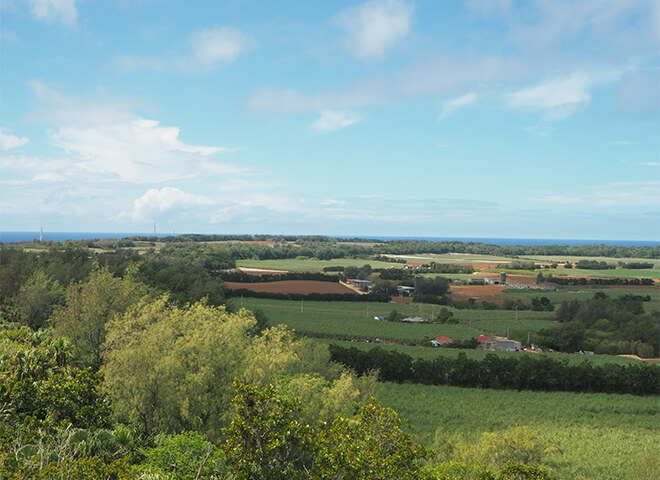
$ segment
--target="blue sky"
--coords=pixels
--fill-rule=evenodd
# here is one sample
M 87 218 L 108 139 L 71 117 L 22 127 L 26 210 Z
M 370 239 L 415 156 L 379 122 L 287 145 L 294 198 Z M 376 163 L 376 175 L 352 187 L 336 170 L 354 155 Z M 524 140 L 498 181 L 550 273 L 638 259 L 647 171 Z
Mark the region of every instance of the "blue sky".
M 660 240 L 660 5 L 656 0 L 595 1 L 534 0 L 313 2 L 236 0 L 183 2 L 158 1 L 0 0 L 0 229 L 4 231 L 64 231 L 151 232 L 155 222 L 158 232 L 241 233 Z

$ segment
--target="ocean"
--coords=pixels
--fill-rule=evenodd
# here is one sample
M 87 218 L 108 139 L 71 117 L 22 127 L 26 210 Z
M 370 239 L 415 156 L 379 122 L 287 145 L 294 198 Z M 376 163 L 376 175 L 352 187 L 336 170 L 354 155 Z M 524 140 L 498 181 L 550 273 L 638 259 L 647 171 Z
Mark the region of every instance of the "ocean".
M 622 246 L 643 246 L 656 247 L 660 245 L 660 241 L 628 240 L 569 239 L 544 239 L 520 238 L 457 237 L 377 236 L 342 235 L 329 235 L 336 238 L 359 238 L 388 241 L 393 240 L 459 241 L 464 242 L 476 242 L 497 245 L 543 246 L 550 245 L 574 246 L 595 245 Z M 117 239 L 133 236 L 153 236 L 153 233 L 99 232 L 43 232 L 43 240 L 59 242 L 70 240 L 104 239 L 108 238 Z M 0 243 L 30 242 L 39 239 L 41 232 L 0 232 Z M 165 237 L 173 235 L 166 233 L 157 233 L 156 237 Z

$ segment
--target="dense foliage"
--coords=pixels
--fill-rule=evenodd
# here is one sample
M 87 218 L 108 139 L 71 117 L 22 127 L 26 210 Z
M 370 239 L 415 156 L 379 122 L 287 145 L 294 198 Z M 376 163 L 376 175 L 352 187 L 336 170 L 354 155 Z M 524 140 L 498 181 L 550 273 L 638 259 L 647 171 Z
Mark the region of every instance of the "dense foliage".
M 584 301 L 575 300 L 562 302 L 556 312 L 557 319 L 560 323 L 555 327 L 539 332 L 537 341 L 551 348 L 566 352 L 575 352 L 581 350 L 589 350 L 601 353 L 632 353 L 644 357 L 651 357 L 660 355 L 660 312 L 657 305 L 650 304 L 651 296 L 627 295 L 614 298 L 598 291 L 591 299 Z M 646 302 L 650 311 L 646 311 L 644 307 Z
M 226 270 L 234 268 L 236 260 L 251 258 L 360 258 L 364 266 L 339 269 L 343 278 L 365 278 L 381 273 L 372 295 L 283 295 L 290 300 L 387 301 L 396 285 L 387 281 L 416 284 L 417 299 L 431 298 L 444 301 L 450 282 L 444 278 L 420 279 L 403 270 L 387 269 L 375 272 L 367 262 L 373 255 L 430 252 L 492 253 L 502 255 L 530 253 L 527 247 L 502 247 L 472 243 L 400 241 L 347 243 L 324 237 L 224 236 L 182 236 L 163 239 L 158 245 L 152 237 L 65 243 L 41 242 L 20 246 L 0 246 L 0 479 L 62 478 L 159 480 L 244 478 L 365 479 L 550 479 L 542 460 L 544 448 L 533 433 L 524 430 L 484 437 L 475 444 L 455 444 L 451 451 L 437 442 L 435 453 L 418 445 L 396 413 L 373 400 L 377 376 L 387 380 L 500 389 L 602 391 L 658 394 L 658 366 L 574 365 L 548 358 L 487 356 L 483 361 L 444 358 L 412 361 L 407 355 L 375 349 L 367 352 L 328 346 L 301 339 L 284 326 L 267 328 L 262 314 L 226 309 L 224 279 L 255 280 Z M 585 303 L 563 303 L 558 311 L 559 329 L 543 332 L 549 342 L 596 335 L 604 346 L 626 342 L 641 352 L 657 348 L 658 313 L 644 311 L 644 297 L 595 298 Z M 615 250 L 619 256 L 655 258 L 657 250 Z M 336 281 L 341 276 L 301 273 L 286 278 Z M 554 305 L 544 297 L 532 299 L 529 308 L 550 311 Z M 458 271 L 451 265 L 428 265 L 425 272 Z M 455 321 L 448 309 L 440 309 L 437 319 L 445 324 Z M 596 246 L 568 254 L 595 255 Z M 230 295 L 276 296 L 238 290 Z
M 476 388 L 586 392 L 612 392 L 642 395 L 660 395 L 660 366 L 643 364 L 627 365 L 608 364 L 604 365 L 594 365 L 588 361 L 572 366 L 565 360 L 554 359 L 548 356 L 537 357 L 530 355 L 504 357 L 489 353 L 483 360 L 470 359 L 462 352 L 455 358 L 439 356 L 434 360 L 418 359 L 414 360 L 407 354 L 395 351 L 387 351 L 379 347 L 364 351 L 354 347 L 346 348 L 331 344 L 330 349 L 333 360 L 341 363 L 360 374 L 378 370 L 380 379 L 386 381 L 403 382 L 407 381 L 431 385 L 447 385 Z

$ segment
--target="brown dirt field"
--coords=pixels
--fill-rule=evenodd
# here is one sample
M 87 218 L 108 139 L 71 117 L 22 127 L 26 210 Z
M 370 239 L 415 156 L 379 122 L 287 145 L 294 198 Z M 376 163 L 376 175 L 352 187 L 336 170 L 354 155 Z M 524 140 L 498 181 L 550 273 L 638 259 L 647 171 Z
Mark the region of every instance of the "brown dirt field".
M 354 294 L 358 294 L 351 289 L 344 286 L 337 282 L 330 282 L 307 280 L 287 280 L 283 281 L 255 283 L 224 282 L 228 289 L 233 290 L 245 288 L 257 292 L 305 294 L 315 293 L 326 294 L 343 294 L 347 293 Z
M 499 285 L 469 285 L 465 286 L 450 286 L 450 297 L 454 300 L 460 300 L 465 301 L 473 297 L 477 302 L 486 301 L 495 303 L 499 305 L 503 304 L 504 299 L 501 295 L 502 291 L 507 287 Z
M 396 295 L 391 297 L 391 301 L 395 303 L 404 304 L 412 303 L 413 298 L 408 296 L 409 297 L 403 296 L 396 296 Z
M 465 265 L 471 267 L 476 271 L 484 271 L 489 270 L 495 267 L 497 265 L 491 264 L 477 263 L 473 263 L 471 264 L 467 264 Z

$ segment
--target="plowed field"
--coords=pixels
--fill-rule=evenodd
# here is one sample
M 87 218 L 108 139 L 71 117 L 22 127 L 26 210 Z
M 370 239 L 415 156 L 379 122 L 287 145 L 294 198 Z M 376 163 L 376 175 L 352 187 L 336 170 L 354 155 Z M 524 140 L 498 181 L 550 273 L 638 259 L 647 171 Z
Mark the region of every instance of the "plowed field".
M 344 294 L 346 293 L 357 294 L 355 291 L 337 282 L 330 282 L 307 280 L 287 280 L 283 281 L 253 283 L 231 282 L 225 282 L 226 287 L 231 290 L 242 289 L 248 289 L 256 292 L 306 294 L 314 293 L 327 294 Z
M 450 295 L 453 300 L 458 300 L 465 301 L 473 297 L 477 302 L 486 301 L 496 303 L 500 306 L 503 302 L 504 298 L 501 294 L 506 287 L 499 285 L 470 285 L 466 286 L 451 286 L 450 291 Z

